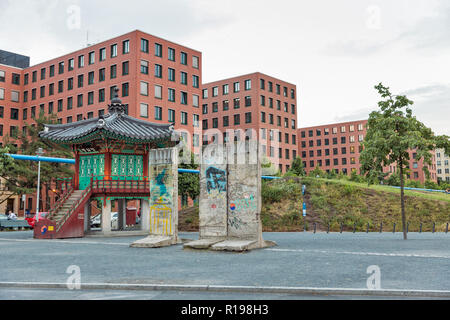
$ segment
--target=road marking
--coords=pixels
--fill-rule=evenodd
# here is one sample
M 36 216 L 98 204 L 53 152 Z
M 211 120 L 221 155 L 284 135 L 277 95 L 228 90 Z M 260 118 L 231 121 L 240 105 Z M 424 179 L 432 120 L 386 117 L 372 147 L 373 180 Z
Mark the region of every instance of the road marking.
M 314 253 L 333 254 L 341 254 L 352 255 L 373 256 L 377 256 L 400 257 L 407 257 L 428 258 L 450 259 L 450 256 L 440 255 L 434 255 L 414 254 L 392 253 L 367 252 L 361 252 L 339 251 L 313 250 L 294 249 L 263 249 L 267 251 L 284 252 Z
M 123 243 L 105 242 L 85 241 L 77 241 L 57 240 L 55 239 L 51 240 L 47 240 L 27 239 L 10 239 L 0 238 L 0 241 L 11 242 L 32 242 L 37 243 L 41 242 L 51 243 L 55 243 L 76 244 L 92 244 L 111 245 L 124 246 L 128 246 L 132 243 Z

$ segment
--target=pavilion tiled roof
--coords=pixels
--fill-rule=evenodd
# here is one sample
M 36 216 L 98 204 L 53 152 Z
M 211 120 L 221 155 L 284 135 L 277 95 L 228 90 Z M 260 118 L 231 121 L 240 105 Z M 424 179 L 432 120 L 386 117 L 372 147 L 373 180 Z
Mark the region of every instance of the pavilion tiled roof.
M 99 117 L 67 124 L 51 125 L 45 125 L 44 131 L 40 132 L 40 137 L 57 143 L 68 144 L 91 140 L 100 135 L 120 139 L 125 139 L 143 143 L 163 140 L 170 141 L 174 133 L 173 124 L 164 124 L 154 123 L 134 118 L 125 114 L 126 105 L 123 105 L 117 96 L 112 101 L 108 108 L 109 112 L 107 115 Z

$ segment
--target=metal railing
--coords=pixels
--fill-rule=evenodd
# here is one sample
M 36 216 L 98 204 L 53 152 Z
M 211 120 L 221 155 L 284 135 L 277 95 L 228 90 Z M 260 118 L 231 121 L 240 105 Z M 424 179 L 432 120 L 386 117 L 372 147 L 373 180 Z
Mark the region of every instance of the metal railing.
M 393 223 L 391 228 L 382 222 L 378 224 L 372 224 L 368 223 L 363 227 L 359 226 L 359 228 L 355 222 L 353 225 L 341 223 L 335 224 L 337 223 L 320 224 L 326 226 L 326 233 L 335 232 L 343 233 L 346 232 L 350 232 L 354 233 L 359 232 L 363 232 L 367 233 L 371 232 L 384 233 L 382 232 L 397 233 L 402 233 L 403 231 L 401 227 L 401 224 Z M 406 225 L 406 233 L 415 232 L 421 233 L 426 232 L 424 229 L 424 223 L 421 223 L 412 231 L 410 221 Z M 427 225 L 432 233 L 438 233 L 436 225 L 436 222 L 428 222 Z M 443 223 L 439 224 L 445 226 L 441 233 L 448 234 L 449 230 L 449 223 Z M 313 233 L 317 233 L 318 224 L 314 222 L 311 229 Z M 308 224 L 304 224 L 303 232 L 306 232 L 310 229 Z M 387 227 L 391 230 L 387 231 Z

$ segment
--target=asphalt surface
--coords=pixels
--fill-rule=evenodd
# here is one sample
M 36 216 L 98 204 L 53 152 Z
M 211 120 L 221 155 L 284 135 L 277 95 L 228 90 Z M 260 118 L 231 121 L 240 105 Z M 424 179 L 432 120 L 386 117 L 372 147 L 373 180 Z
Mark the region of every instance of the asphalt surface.
M 182 245 L 156 249 L 129 248 L 129 244 L 143 237 L 109 238 L 89 238 L 66 240 L 33 240 L 31 232 L 1 232 L 0 240 L 0 282 L 42 282 L 65 283 L 70 275 L 66 271 L 69 266 L 75 265 L 80 268 L 82 283 L 163 284 L 190 285 L 257 286 L 313 287 L 322 288 L 367 288 L 367 268 L 374 265 L 380 268 L 381 289 L 418 290 L 450 290 L 450 234 L 410 233 L 409 240 L 403 241 L 401 233 L 358 233 L 329 233 L 264 233 L 264 239 L 277 242 L 278 246 L 246 253 L 231 253 L 183 250 Z M 232 297 L 266 299 L 302 299 L 302 296 L 277 294 L 249 294 L 186 292 L 138 292 L 150 299 L 202 299 L 206 296 L 228 299 Z M 46 292 L 51 296 L 56 292 L 65 292 L 59 297 L 71 299 L 94 299 L 102 296 L 102 291 L 71 291 L 67 290 L 0 288 L 0 299 L 15 297 L 19 299 L 33 299 Z M 115 295 L 136 299 L 136 292 L 117 292 L 107 291 L 109 297 L 113 300 Z M 182 239 L 198 239 L 198 233 L 180 233 Z

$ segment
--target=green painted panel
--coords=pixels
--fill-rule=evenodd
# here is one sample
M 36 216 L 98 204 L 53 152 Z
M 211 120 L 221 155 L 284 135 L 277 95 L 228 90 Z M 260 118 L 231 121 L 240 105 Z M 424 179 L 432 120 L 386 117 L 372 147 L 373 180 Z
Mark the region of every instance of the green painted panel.
M 85 156 L 80 156 L 79 173 L 79 186 L 80 190 L 84 190 L 90 184 L 91 176 L 92 175 L 94 179 L 104 179 L 104 167 L 105 159 L 104 155 L 87 155 Z
M 112 155 L 112 180 L 141 180 L 143 176 L 143 156 L 137 155 Z

